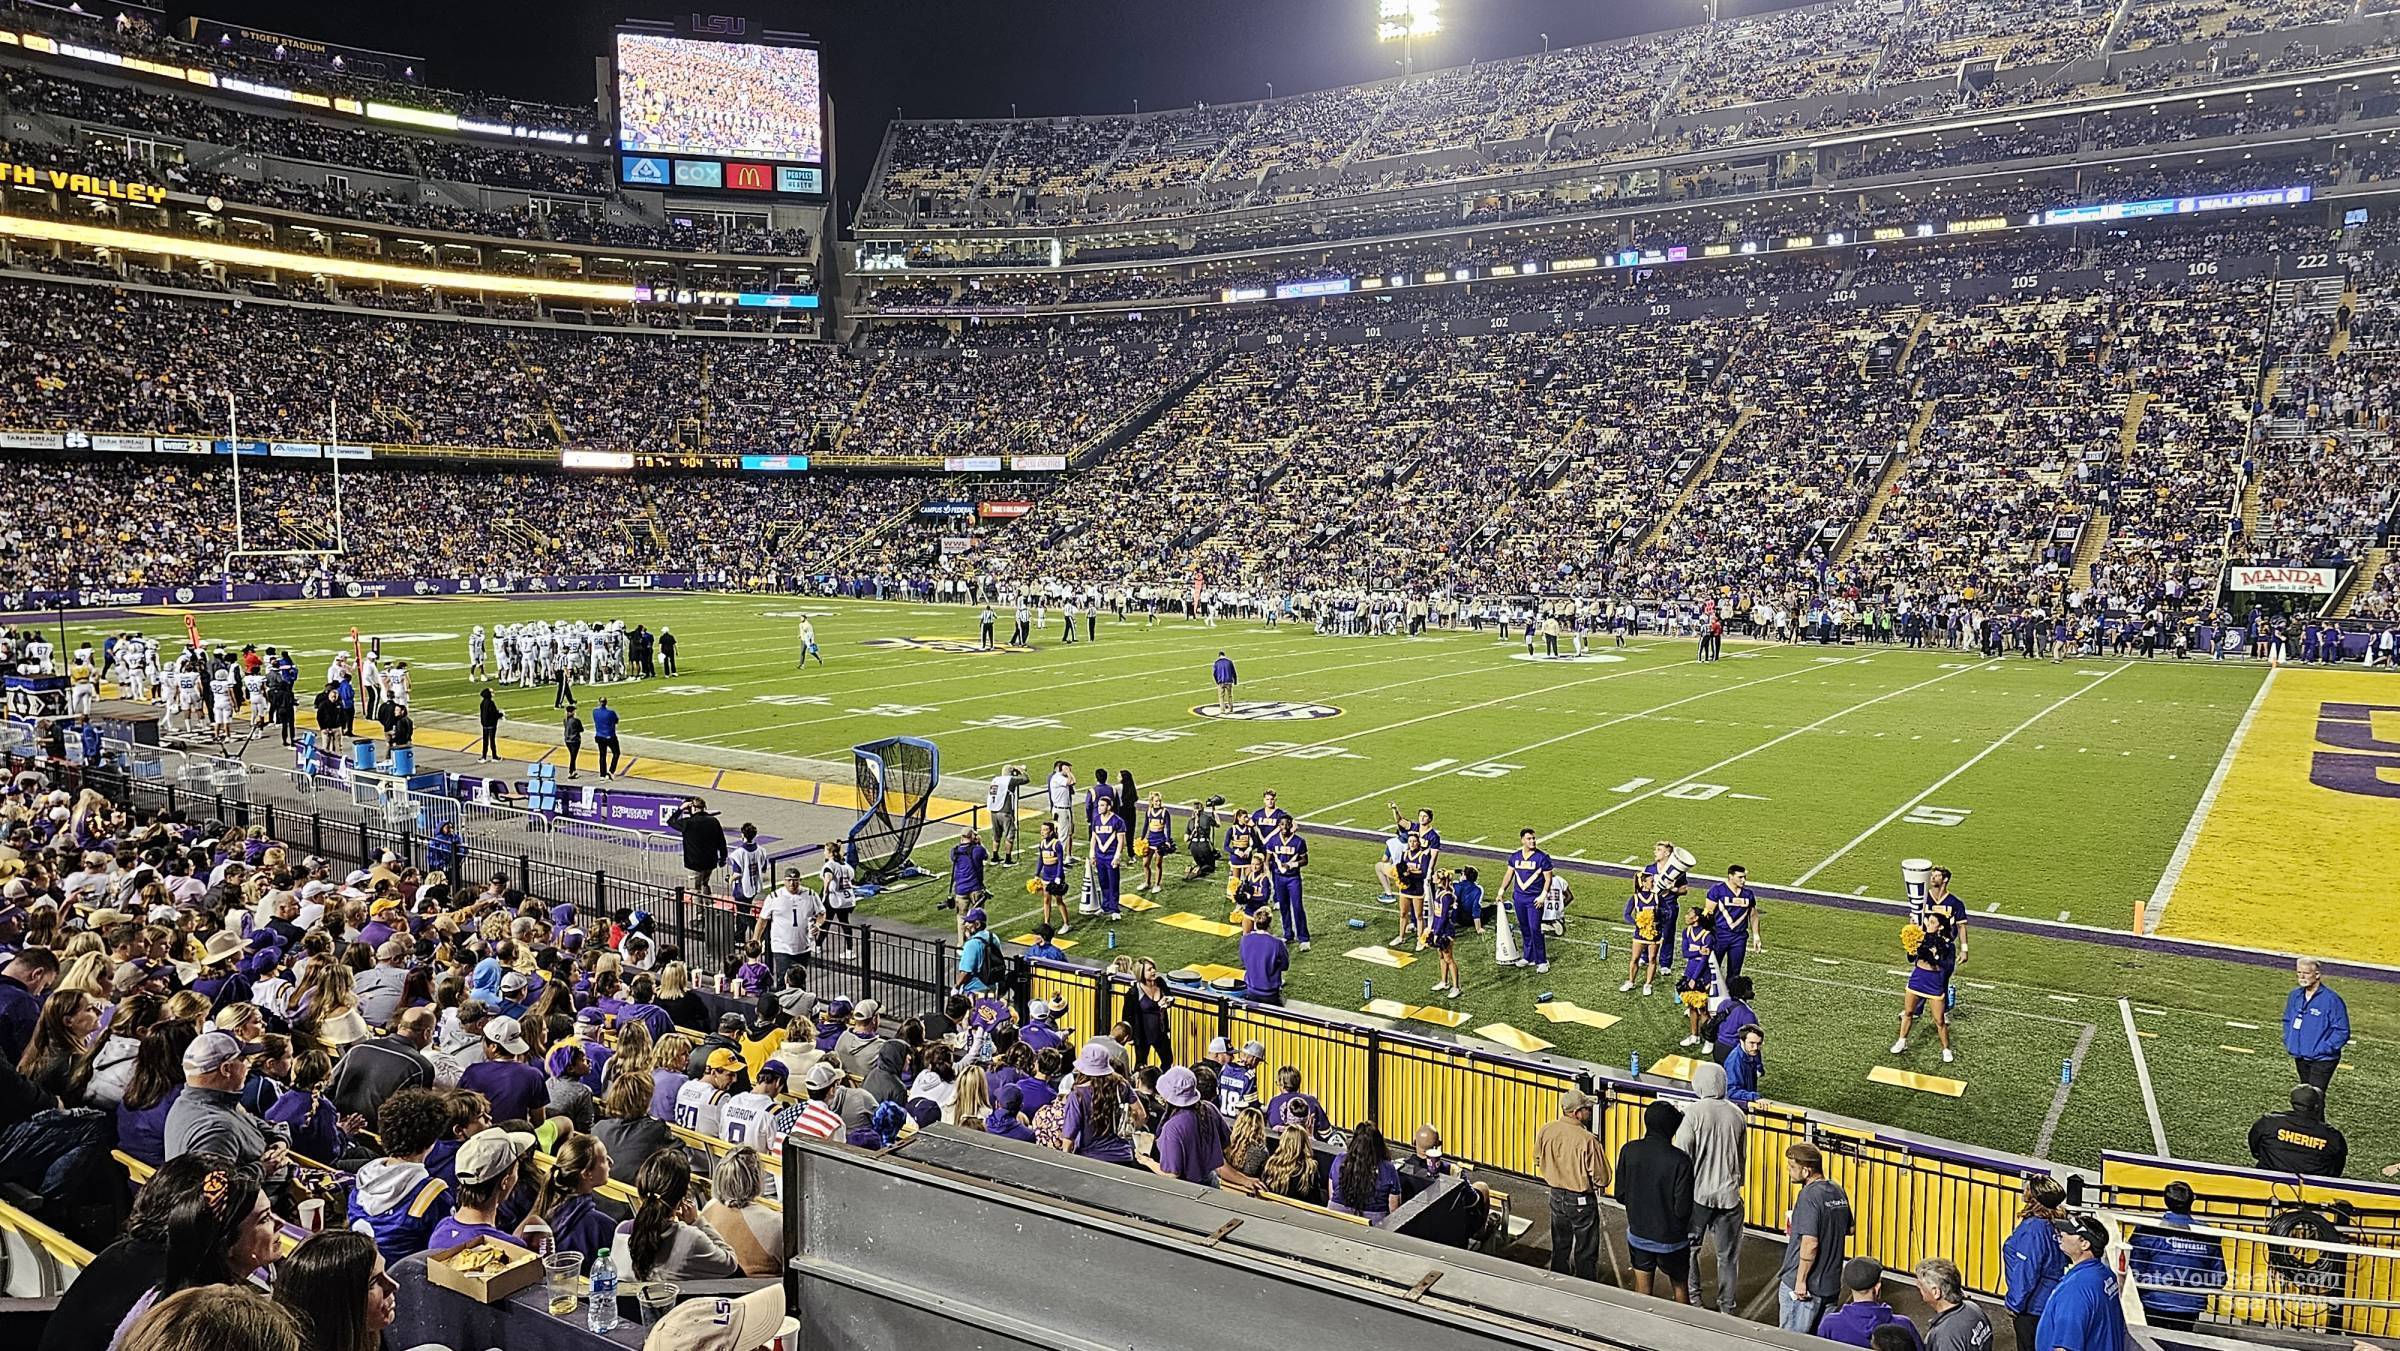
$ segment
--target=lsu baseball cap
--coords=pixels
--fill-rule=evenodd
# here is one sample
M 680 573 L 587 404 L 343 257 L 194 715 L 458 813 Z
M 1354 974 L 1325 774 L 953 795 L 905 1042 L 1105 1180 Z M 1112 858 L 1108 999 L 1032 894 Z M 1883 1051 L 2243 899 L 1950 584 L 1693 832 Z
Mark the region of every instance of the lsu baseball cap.
M 527 1054 L 528 1046 L 519 1020 L 502 1015 L 489 1018 L 483 1026 L 483 1037 L 513 1055 Z
M 728 1049 L 720 1048 L 711 1052 L 705 1063 L 706 1070 L 713 1071 L 741 1070 L 745 1063 L 741 1056 Z
M 723 1297 L 691 1299 L 677 1306 L 653 1327 L 643 1344 L 644 1351 L 756 1351 L 774 1341 L 787 1318 L 783 1285 L 778 1281 L 736 1298 Z

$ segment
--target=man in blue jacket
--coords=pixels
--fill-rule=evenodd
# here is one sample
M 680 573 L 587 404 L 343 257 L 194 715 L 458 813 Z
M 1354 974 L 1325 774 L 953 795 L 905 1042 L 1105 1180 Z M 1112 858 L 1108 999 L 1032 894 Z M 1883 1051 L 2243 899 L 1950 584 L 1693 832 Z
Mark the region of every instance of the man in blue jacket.
M 2284 1044 L 2294 1060 L 2299 1081 L 2327 1093 L 2351 1031 L 2345 1003 L 2338 994 L 2322 982 L 2319 963 L 2315 958 L 2301 957 L 2294 963 L 2299 985 L 2288 995 L 2283 1018 Z
M 1221 650 L 1217 655 L 1212 668 L 1212 677 L 1218 689 L 1218 708 L 1221 713 L 1230 713 L 1232 709 L 1233 693 L 1236 682 L 1236 669 L 1231 659 Z
M 1743 1028 L 1736 1043 L 1725 1059 L 1724 1066 L 1728 1086 L 1727 1099 L 1738 1104 L 1744 1104 L 1758 1100 L 1760 1093 L 1759 1083 L 1763 1067 L 1763 1027 L 1755 1021 Z
M 600 778 L 605 782 L 613 776 L 621 756 L 621 745 L 619 741 L 619 714 L 602 698 L 592 712 L 591 727 L 599 763 Z
M 2194 1193 L 2189 1184 L 2177 1179 L 2164 1188 L 2165 1212 L 2158 1227 L 2145 1227 L 2131 1238 L 2129 1250 L 2130 1269 L 2149 1325 L 2172 1330 L 2192 1330 L 2212 1291 L 2225 1288 L 2226 1264 L 2221 1242 L 2192 1235 Z
M 2125 1316 L 2120 1303 L 2120 1282 L 2105 1258 L 2107 1231 L 2095 1217 L 2087 1216 L 2063 1216 L 2052 1222 L 2057 1246 L 2069 1265 L 2046 1304 L 2033 1343 L 2020 1343 L 2020 1351 L 2125 1351 L 2130 1344 Z

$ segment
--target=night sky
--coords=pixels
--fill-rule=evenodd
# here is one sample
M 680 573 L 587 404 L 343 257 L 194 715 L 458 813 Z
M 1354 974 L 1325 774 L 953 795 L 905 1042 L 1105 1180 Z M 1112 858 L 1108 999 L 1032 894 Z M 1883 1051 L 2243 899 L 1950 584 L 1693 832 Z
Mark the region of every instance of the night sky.
M 855 201 L 894 109 L 916 117 L 1038 115 L 1146 110 L 1263 97 L 1270 81 L 1279 96 L 1395 74 L 1398 50 L 1375 42 L 1376 0 L 853 0 L 772 4 L 693 0 L 690 11 L 742 14 L 763 26 L 811 34 L 825 44 L 827 83 L 836 108 L 838 170 L 845 202 Z M 386 0 L 373 6 L 330 6 L 286 0 L 209 0 L 170 11 L 426 57 L 430 83 L 568 103 L 588 102 L 594 95 L 593 58 L 606 50 L 610 28 L 622 17 L 673 18 L 685 8 L 527 0 Z M 1419 69 L 1538 52 L 1545 32 L 1556 47 L 1677 26 L 1702 17 L 1702 0 L 1445 0 L 1445 33 L 1418 49 Z M 1778 7 L 1774 0 L 1725 0 L 1726 15 Z

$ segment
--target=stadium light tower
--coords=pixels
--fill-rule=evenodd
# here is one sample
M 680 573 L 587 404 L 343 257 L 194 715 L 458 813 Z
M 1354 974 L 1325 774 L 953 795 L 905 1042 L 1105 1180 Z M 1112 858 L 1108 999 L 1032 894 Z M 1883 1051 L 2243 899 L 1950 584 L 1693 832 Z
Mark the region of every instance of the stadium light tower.
M 1403 45 L 1403 73 L 1413 73 L 1413 45 L 1416 39 L 1433 37 L 1441 32 L 1440 0 L 1379 0 L 1378 38 L 1382 43 L 1398 42 Z

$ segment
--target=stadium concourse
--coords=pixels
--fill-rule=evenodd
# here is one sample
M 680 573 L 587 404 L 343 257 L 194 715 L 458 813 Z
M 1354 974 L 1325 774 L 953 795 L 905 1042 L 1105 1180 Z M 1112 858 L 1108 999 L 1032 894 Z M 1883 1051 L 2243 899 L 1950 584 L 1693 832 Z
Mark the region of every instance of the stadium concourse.
M 2085 1347 L 2390 1344 L 2394 1321 L 2400 952 L 2388 888 L 2400 562 L 2393 561 L 2400 12 L 2377 0 L 1843 0 L 1240 104 L 1091 117 L 891 121 L 859 192 L 710 192 L 707 177 L 825 151 L 815 49 L 619 35 L 627 117 L 429 87 L 373 51 L 319 65 L 247 28 L 0 0 L 0 614 L 9 686 L 0 894 L 0 1255 L 45 1348 L 777 1350 L 943 1339 L 1054 1345 L 1254 1344 L 1260 1324 L 1349 1345 L 1790 1346 Z M 450 1250 L 486 1240 L 585 1261 L 509 1296 Z M 600 1249 L 626 1281 L 629 1327 L 610 1322 Z

